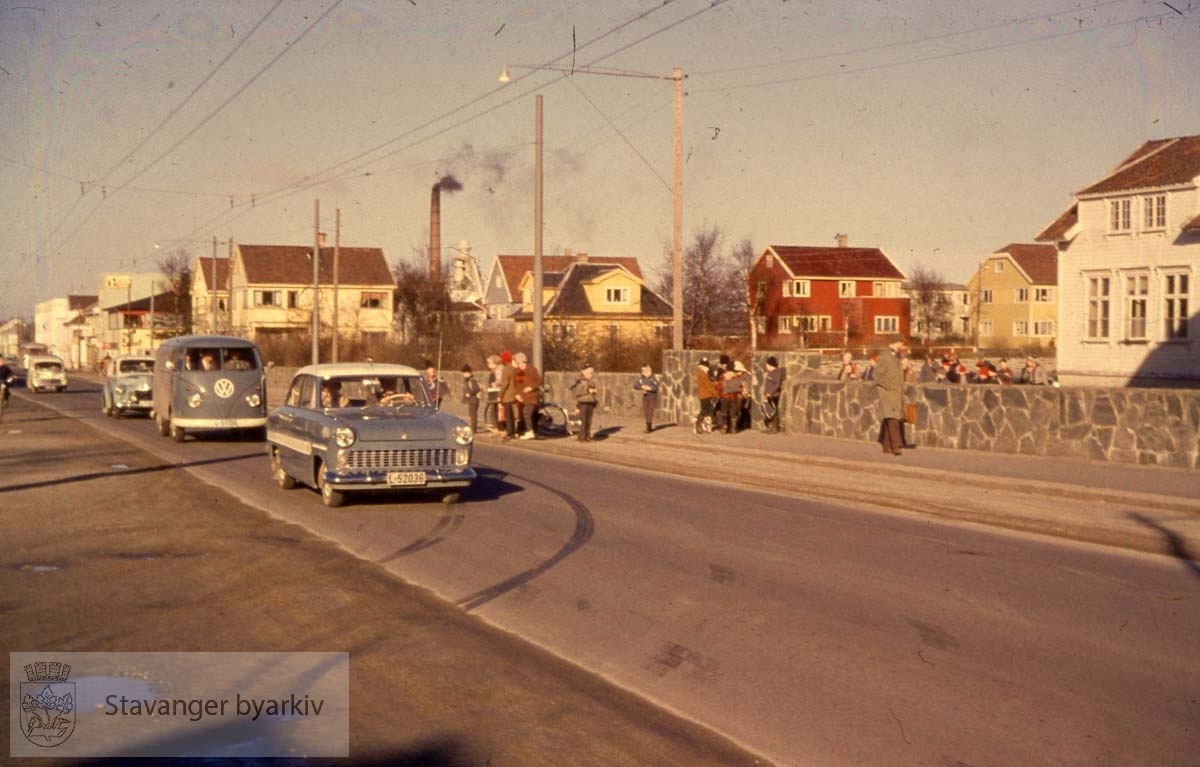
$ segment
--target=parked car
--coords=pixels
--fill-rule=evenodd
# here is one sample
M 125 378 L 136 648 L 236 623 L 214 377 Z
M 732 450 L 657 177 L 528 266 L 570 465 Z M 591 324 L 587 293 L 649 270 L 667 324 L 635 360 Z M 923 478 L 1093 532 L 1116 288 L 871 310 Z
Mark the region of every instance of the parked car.
M 124 413 L 134 412 L 149 415 L 153 412 L 152 391 L 154 356 L 120 356 L 112 360 L 102 393 L 102 414 L 119 419 Z
M 438 410 L 417 369 L 403 365 L 364 363 L 310 365 L 295 372 L 283 404 L 268 414 L 267 437 L 271 468 L 275 481 L 285 490 L 301 484 L 318 489 L 326 506 L 340 506 L 348 493 L 371 491 L 414 492 L 440 492 L 445 503 L 457 501 L 461 488 L 468 486 L 477 476 L 471 464 L 474 435 L 469 423 L 458 417 Z
M 57 356 L 45 355 L 30 355 L 26 364 L 26 385 L 28 390 L 33 393 L 52 390 L 59 392 L 65 391 L 68 386 L 68 381 L 63 360 Z

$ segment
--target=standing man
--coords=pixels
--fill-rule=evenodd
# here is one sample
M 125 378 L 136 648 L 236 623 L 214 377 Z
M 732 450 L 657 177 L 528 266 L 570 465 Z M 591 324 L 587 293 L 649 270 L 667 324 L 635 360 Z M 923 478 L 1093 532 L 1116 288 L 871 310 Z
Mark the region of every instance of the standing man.
M 525 426 L 525 431 L 520 438 L 524 440 L 531 440 L 536 438 L 536 426 L 537 408 L 540 403 L 541 387 L 543 382 L 540 373 L 534 365 L 529 362 L 523 353 L 518 353 L 514 359 L 522 381 L 520 398 Z
M 653 418 L 657 405 L 659 385 L 659 381 L 653 373 L 650 365 L 642 365 L 640 376 L 635 380 L 633 388 L 642 393 L 642 410 L 646 426 L 644 432 L 649 433 L 653 431 Z
M 496 433 L 500 432 L 499 405 L 499 395 L 500 391 L 499 380 L 499 375 L 502 366 L 499 355 L 489 355 L 486 359 L 488 371 L 486 383 L 486 397 L 485 418 L 486 426 L 491 432 Z
M 903 416 L 903 390 L 905 385 L 902 359 L 906 346 L 902 337 L 897 336 L 889 344 L 886 352 L 881 354 L 876 366 L 875 383 L 879 398 L 882 421 L 879 440 L 882 445 L 883 452 L 899 456 L 903 446 L 903 433 L 901 424 Z
M 481 387 L 478 381 L 474 378 L 472 369 L 469 364 L 464 364 L 461 370 L 463 381 L 463 401 L 467 407 L 468 417 L 473 435 L 478 430 L 478 421 Z
M 703 432 L 711 431 L 714 425 L 719 392 L 710 372 L 709 361 L 707 357 L 702 357 L 698 364 L 697 373 L 697 389 L 700 408 L 694 426 L 694 433 L 699 434 Z M 707 429 L 704 425 L 707 418 Z
M 580 377 L 571 385 L 570 390 L 576 398 L 576 404 L 581 418 L 581 429 L 577 439 L 584 442 L 591 441 L 591 433 L 593 414 L 598 402 L 598 391 L 594 376 L 594 368 L 589 364 L 585 364 L 580 373 Z
M 1046 385 L 1048 381 L 1045 371 L 1041 367 L 1036 357 L 1032 356 L 1028 356 L 1025 361 L 1025 365 L 1019 376 L 1018 383 L 1029 385 Z
M 436 366 L 432 361 L 425 361 L 425 384 L 430 396 L 435 402 L 436 409 L 441 410 L 442 402 L 445 395 L 449 393 L 449 386 L 438 374 Z
M 779 433 L 781 416 L 779 409 L 783 378 L 783 371 L 779 368 L 777 358 L 773 356 L 769 356 L 766 361 L 766 372 L 764 378 L 763 390 L 765 401 L 763 409 L 765 416 L 764 428 L 767 433 Z
M 511 440 L 515 435 L 516 427 L 515 422 L 518 391 L 516 385 L 515 369 L 512 364 L 513 356 L 507 349 L 500 356 L 501 363 L 497 379 L 500 392 L 498 409 L 499 417 L 504 425 L 503 441 Z

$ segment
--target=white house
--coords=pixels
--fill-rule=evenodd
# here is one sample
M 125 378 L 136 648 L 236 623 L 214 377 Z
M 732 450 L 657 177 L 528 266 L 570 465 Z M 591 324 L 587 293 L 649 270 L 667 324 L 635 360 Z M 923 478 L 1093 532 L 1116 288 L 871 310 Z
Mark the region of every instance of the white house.
M 68 368 L 77 369 L 89 364 L 88 351 L 92 329 L 87 317 L 96 309 L 98 297 L 94 295 L 69 295 L 38 302 L 35 307 L 34 318 L 34 341 L 46 345 L 48 353 L 60 356 Z
M 1126 385 L 1200 385 L 1200 323 L 1196 311 L 1196 281 L 1200 260 L 1200 135 L 1148 141 L 1102 178 L 1074 194 L 1075 202 L 1036 238 L 1056 245 L 1059 251 L 1058 270 L 1059 302 L 1057 368 L 1063 384 Z

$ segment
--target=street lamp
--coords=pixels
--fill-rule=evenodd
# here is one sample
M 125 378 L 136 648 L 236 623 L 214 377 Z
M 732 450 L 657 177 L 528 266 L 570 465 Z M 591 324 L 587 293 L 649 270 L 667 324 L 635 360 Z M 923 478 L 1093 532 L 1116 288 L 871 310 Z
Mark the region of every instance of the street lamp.
M 587 74 L 648 79 L 669 80 L 674 83 L 674 174 L 673 197 L 673 251 L 672 255 L 673 275 L 672 302 L 673 306 L 672 347 L 678 351 L 683 349 L 682 306 L 683 302 L 682 237 L 683 163 L 682 138 L 682 86 L 685 76 L 679 67 L 674 68 L 671 75 L 659 75 L 615 69 L 585 66 L 567 67 L 548 65 L 508 65 L 503 68 L 498 81 L 506 84 L 511 82 L 509 67 L 532 70 L 548 70 L 561 72 L 571 75 L 578 73 Z

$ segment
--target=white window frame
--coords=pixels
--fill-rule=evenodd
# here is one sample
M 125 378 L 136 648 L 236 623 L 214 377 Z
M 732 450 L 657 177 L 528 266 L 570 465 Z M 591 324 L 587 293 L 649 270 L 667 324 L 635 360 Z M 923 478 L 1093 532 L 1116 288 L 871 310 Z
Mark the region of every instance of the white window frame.
M 624 287 L 605 287 L 605 303 L 611 305 L 628 304 L 630 300 L 630 288 L 626 286 Z
M 994 272 L 998 274 L 1003 273 L 1005 270 L 1006 263 L 1002 260 L 997 260 L 993 262 L 994 264 Z
M 810 297 L 811 293 L 811 281 L 804 279 L 791 280 L 791 295 L 795 297 Z
M 778 333 L 787 333 L 791 332 L 791 315 L 780 315 L 778 318 Z
M 1189 337 L 1191 275 L 1188 270 L 1165 270 L 1162 274 L 1162 291 L 1164 328 L 1163 339 L 1169 341 L 1186 341 Z
M 1036 287 L 1033 292 L 1033 301 L 1039 303 L 1046 303 L 1053 302 L 1054 298 L 1053 288 L 1047 287 Z
M 254 307 L 279 308 L 284 308 L 282 290 L 253 290 Z M 270 296 L 269 300 L 266 298 Z
M 1013 298 L 1015 303 L 1028 303 L 1029 299 L 1029 291 L 1027 287 L 1019 287 L 1013 289 Z
M 1042 320 L 1033 322 L 1033 335 L 1036 337 L 1055 337 L 1055 321 L 1051 320 Z
M 1107 273 L 1101 274 L 1084 274 L 1084 292 L 1086 307 L 1084 315 L 1084 341 L 1106 341 L 1110 338 L 1111 326 L 1112 275 Z
M 1142 197 L 1143 215 L 1143 231 L 1160 231 L 1166 229 L 1167 211 L 1167 194 L 1155 194 Z
M 982 337 L 991 337 L 993 334 L 993 324 L 991 320 L 981 320 L 979 323 L 979 335 Z
M 1132 228 L 1132 200 L 1128 198 L 1110 199 L 1109 234 L 1125 234 L 1130 232 Z
M 875 334 L 895 333 L 899 332 L 899 316 L 895 315 L 877 315 L 874 319 Z
M 981 304 L 991 304 L 993 301 L 993 295 L 991 289 L 983 289 L 980 291 L 981 295 Z
M 839 281 L 839 298 L 852 298 L 856 296 L 856 287 L 857 283 L 854 281 L 841 280 L 843 281 Z
M 1150 275 L 1148 271 L 1135 271 L 1122 273 L 1124 322 L 1124 337 L 1126 341 L 1143 342 L 1149 340 L 1149 321 L 1148 312 L 1150 305 Z
M 1016 337 L 1024 337 L 1029 335 L 1029 320 L 1016 320 L 1013 324 L 1013 335 Z

